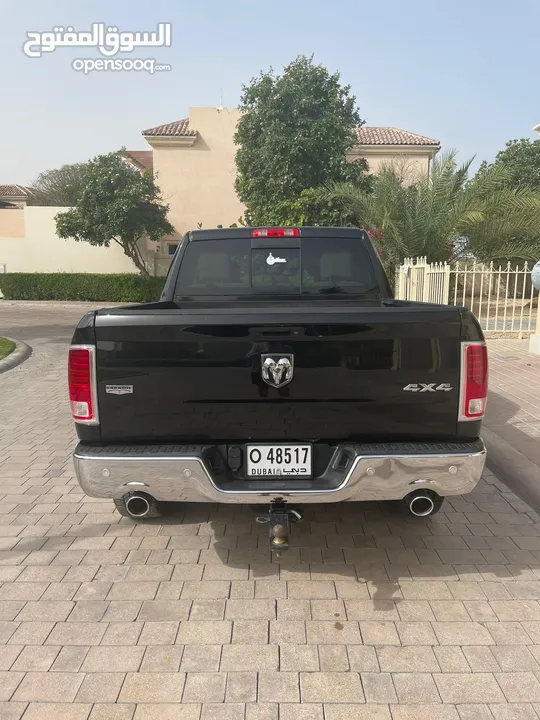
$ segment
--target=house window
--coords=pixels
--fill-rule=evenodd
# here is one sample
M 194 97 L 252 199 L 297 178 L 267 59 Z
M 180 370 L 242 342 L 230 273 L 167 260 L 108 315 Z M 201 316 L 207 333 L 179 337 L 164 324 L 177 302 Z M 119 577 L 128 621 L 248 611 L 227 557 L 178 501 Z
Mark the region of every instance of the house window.
M 169 256 L 173 256 L 175 253 L 178 246 L 177 242 L 176 244 L 171 243 L 167 245 L 168 254 Z

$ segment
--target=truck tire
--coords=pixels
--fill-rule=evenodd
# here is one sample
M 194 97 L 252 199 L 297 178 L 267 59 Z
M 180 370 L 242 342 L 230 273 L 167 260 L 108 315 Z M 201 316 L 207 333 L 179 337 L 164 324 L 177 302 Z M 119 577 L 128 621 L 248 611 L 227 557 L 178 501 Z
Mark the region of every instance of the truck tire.
M 144 516 L 138 517 L 129 513 L 126 507 L 126 500 L 133 495 L 137 495 L 140 493 L 128 493 L 122 498 L 113 500 L 116 509 L 123 517 L 127 517 L 139 522 L 149 519 L 161 517 L 162 513 L 160 508 L 160 504 L 152 497 L 145 494 L 145 498 L 149 505 L 149 510 Z

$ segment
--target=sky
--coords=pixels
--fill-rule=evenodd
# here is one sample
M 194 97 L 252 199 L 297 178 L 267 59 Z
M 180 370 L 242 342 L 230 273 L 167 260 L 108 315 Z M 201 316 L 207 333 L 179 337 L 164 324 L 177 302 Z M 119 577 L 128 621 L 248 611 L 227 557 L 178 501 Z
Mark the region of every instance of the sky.
M 68 0 L 0 0 L 0 183 L 30 184 L 38 173 L 121 148 L 150 149 L 140 134 L 143 129 L 187 117 L 189 106 L 216 106 L 235 107 L 245 82 L 270 66 L 279 71 L 298 54 L 314 55 L 315 61 L 341 73 L 343 84 L 350 84 L 363 119 L 370 125 L 390 125 L 438 139 L 444 150 L 457 149 L 459 159 L 491 160 L 510 138 L 538 138 L 531 128 L 540 122 L 540 55 L 539 48 L 540 4 L 537 0 L 450 0 L 387 0 L 378 2 L 359 0 L 197 0 L 95 0 L 85 3 Z M 172 24 L 172 47 L 138 49 L 124 58 L 153 58 L 172 67 L 170 72 L 76 72 L 70 65 L 75 58 L 100 58 L 95 48 L 59 48 L 38 58 L 27 57 L 22 50 L 29 32 L 50 32 L 54 26 L 73 26 L 76 31 L 90 30 L 92 22 L 116 26 L 121 31 L 154 31 L 159 23 Z

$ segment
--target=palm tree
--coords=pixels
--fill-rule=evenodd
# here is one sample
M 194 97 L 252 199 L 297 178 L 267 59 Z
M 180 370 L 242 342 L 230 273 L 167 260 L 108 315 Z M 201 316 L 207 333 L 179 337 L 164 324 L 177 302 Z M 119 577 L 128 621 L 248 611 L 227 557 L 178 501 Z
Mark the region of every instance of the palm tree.
M 422 177 L 413 184 L 407 184 L 403 170 L 393 165 L 384 166 L 374 182 L 373 192 L 367 193 L 351 184 L 339 183 L 328 187 L 322 192 L 341 208 L 351 224 L 375 230 L 374 240 L 388 269 L 393 269 L 406 257 L 425 256 L 431 262 L 447 260 L 452 261 L 467 257 L 483 262 L 513 258 L 531 260 L 540 258 L 540 191 L 526 187 L 510 187 L 505 169 L 491 167 L 480 172 L 472 179 L 468 179 L 472 159 L 459 167 L 455 161 L 455 152 L 444 154 L 434 162 L 430 174 Z

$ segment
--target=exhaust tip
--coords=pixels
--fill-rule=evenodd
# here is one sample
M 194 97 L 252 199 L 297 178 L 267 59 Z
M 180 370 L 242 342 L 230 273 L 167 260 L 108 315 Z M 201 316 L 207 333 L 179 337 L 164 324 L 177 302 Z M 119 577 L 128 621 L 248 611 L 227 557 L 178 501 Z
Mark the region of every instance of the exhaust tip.
M 125 507 L 130 516 L 138 518 L 144 517 L 150 512 L 150 502 L 144 495 L 138 494 L 129 496 L 125 500 Z
M 412 514 L 418 517 L 426 517 L 433 513 L 435 506 L 432 498 L 427 495 L 416 495 L 409 501 L 409 509 Z

